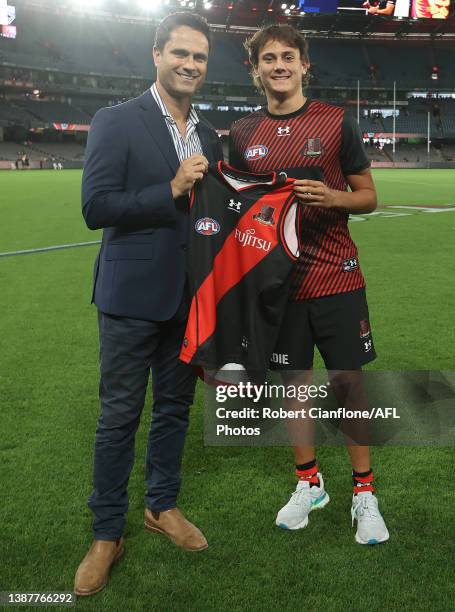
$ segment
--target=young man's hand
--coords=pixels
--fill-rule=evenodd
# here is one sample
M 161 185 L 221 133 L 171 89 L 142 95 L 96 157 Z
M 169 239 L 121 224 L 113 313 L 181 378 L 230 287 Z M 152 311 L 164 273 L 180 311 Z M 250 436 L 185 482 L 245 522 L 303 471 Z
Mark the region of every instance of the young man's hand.
M 324 182 L 306 179 L 299 179 L 294 181 L 294 185 L 293 190 L 299 201 L 303 204 L 315 205 L 323 207 L 330 208 L 336 205 L 336 195 L 338 192 L 327 187 Z
M 365 214 L 374 211 L 377 205 L 377 195 L 369 168 L 355 174 L 351 174 L 345 177 L 351 191 L 344 191 L 332 189 L 326 186 L 323 182 L 314 180 L 302 179 L 295 180 L 293 190 L 298 199 L 301 204 L 323 207 L 324 208 L 338 208 L 353 214 Z

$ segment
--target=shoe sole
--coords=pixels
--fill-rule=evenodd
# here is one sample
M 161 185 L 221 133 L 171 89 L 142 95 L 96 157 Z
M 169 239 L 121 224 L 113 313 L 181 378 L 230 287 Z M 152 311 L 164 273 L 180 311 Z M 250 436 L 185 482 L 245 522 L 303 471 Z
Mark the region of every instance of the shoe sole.
M 144 520 L 144 526 L 146 530 L 151 533 L 157 533 L 165 536 L 172 541 L 175 545 L 184 550 L 191 552 L 197 552 L 205 550 L 208 548 L 208 544 L 205 545 L 199 548 L 186 548 L 176 543 L 174 539 L 168 533 L 161 529 L 157 527 L 151 525 Z
M 364 545 L 374 545 L 383 543 L 389 540 L 389 532 L 387 531 L 385 537 L 379 540 L 373 539 L 371 539 L 367 541 L 363 540 L 359 537 L 357 533 L 355 535 L 355 539 L 357 543 Z
M 280 523 L 276 522 L 276 526 L 282 529 L 289 530 L 296 530 L 304 528 L 308 525 L 309 520 L 307 515 L 304 520 L 295 526 L 290 527 L 284 523 Z M 324 507 L 329 503 L 330 499 L 329 495 L 326 492 L 325 495 L 321 500 L 321 501 L 311 507 L 310 512 L 314 510 L 322 509 Z
M 105 588 L 108 582 L 109 576 L 111 570 L 113 565 L 123 557 L 125 550 L 123 546 L 117 553 L 111 565 L 108 576 L 105 582 L 99 587 L 93 590 L 89 591 L 78 591 L 76 588 L 74 591 L 75 595 L 79 597 L 91 596 L 99 592 Z

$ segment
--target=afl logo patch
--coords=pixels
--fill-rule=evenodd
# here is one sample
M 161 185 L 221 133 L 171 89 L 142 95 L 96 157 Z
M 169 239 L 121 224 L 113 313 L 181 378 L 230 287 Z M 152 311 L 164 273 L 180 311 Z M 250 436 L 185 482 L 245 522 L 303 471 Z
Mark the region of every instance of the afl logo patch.
M 206 217 L 196 220 L 195 227 L 196 232 L 202 235 L 209 236 L 217 234 L 220 232 L 220 225 L 217 221 L 212 218 Z
M 244 156 L 247 161 L 254 161 L 260 159 L 264 157 L 268 154 L 269 150 L 266 146 L 262 145 L 253 145 L 247 149 Z

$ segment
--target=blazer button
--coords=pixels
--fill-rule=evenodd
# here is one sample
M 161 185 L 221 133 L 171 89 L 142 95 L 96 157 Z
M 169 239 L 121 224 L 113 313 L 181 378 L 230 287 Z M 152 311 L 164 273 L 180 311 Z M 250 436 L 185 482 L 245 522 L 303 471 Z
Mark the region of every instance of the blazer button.
M 187 247 L 188 248 L 186 244 L 182 244 L 184 245 L 181 245 L 181 249 L 184 251 L 187 251 Z

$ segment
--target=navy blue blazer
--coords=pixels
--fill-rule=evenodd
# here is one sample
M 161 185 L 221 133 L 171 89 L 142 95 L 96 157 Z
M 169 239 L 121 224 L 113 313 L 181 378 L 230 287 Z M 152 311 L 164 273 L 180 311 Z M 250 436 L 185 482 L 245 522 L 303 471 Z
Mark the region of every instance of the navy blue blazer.
M 149 90 L 140 96 L 120 105 L 100 109 L 92 120 L 87 143 L 82 183 L 82 212 L 89 229 L 103 229 L 102 245 L 95 262 L 92 300 L 103 313 L 140 319 L 161 321 L 170 319 L 175 313 L 182 298 L 186 273 L 186 254 L 188 227 L 188 198 L 173 199 L 170 184 L 179 166 L 177 154 L 163 117 Z M 197 128 L 204 154 L 212 164 L 223 158 L 221 143 L 216 133 L 201 119 Z

